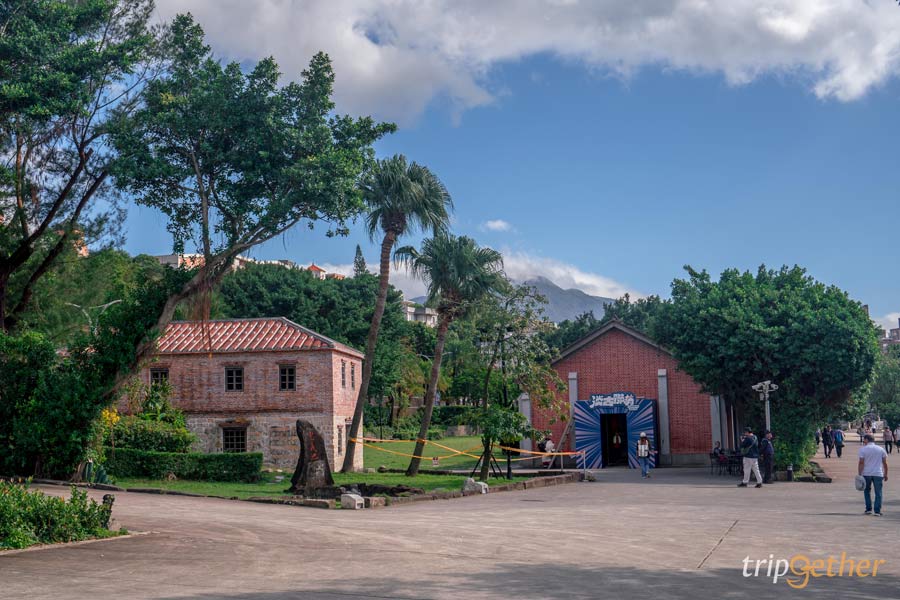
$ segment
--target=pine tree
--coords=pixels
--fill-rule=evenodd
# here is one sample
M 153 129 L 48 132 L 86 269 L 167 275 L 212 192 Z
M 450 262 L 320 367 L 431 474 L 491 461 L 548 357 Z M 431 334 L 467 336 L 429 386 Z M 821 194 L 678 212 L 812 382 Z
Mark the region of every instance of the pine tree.
M 355 258 L 353 263 L 354 267 L 353 274 L 354 272 L 354 277 L 358 277 L 361 275 L 368 273 L 367 265 L 359 244 L 357 244 Z

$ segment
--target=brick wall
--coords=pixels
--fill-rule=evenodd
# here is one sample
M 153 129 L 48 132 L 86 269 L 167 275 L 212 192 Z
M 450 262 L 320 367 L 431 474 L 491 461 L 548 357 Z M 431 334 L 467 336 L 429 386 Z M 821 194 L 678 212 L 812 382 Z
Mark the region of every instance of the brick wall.
M 567 383 L 569 372 L 578 372 L 578 400 L 587 400 L 591 394 L 604 394 L 616 392 L 633 392 L 636 396 L 658 399 L 658 369 L 667 369 L 671 454 L 686 454 L 709 453 L 712 443 L 709 396 L 701 392 L 699 386 L 685 373 L 678 370 L 676 361 L 668 354 L 618 329 L 612 329 L 599 338 L 556 363 L 554 367 L 561 379 Z M 558 441 L 565 427 L 565 421 L 551 422 L 554 416 L 536 406 L 533 410 L 533 424 L 538 429 L 550 429 Z M 568 385 L 559 397 L 568 405 Z M 570 449 L 575 445 L 571 436 L 567 445 Z
M 294 468 L 300 447 L 294 430 L 297 417 L 307 419 L 319 430 L 325 441 L 332 468 L 340 468 L 346 441 L 346 421 L 352 417 L 361 374 L 361 358 L 335 350 L 194 354 L 162 354 L 142 370 L 140 376 L 143 382 L 149 384 L 151 369 L 167 368 L 172 389 L 171 402 L 186 413 L 189 428 L 198 435 L 196 450 L 206 452 L 222 452 L 221 428 L 230 422 L 247 427 L 247 450 L 263 452 L 266 465 L 282 468 Z M 227 367 L 243 367 L 243 391 L 225 391 L 225 371 Z M 296 390 L 280 391 L 279 367 L 289 365 L 296 368 Z M 363 468 L 362 452 L 357 452 L 356 467 Z M 128 410 L 124 398 L 119 409 Z M 342 362 L 346 378 L 342 385 Z

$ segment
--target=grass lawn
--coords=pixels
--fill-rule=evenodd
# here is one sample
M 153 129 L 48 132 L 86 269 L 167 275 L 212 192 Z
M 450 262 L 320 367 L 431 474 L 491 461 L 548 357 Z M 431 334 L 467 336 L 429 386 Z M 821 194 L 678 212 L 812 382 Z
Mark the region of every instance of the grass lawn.
M 260 481 L 254 483 L 210 482 L 179 480 L 173 481 L 132 478 L 116 478 L 116 485 L 126 488 L 154 488 L 205 495 L 245 498 L 254 497 L 274 497 L 286 495 L 292 473 L 275 474 L 263 472 Z M 421 475 L 411 478 L 399 473 L 377 473 L 371 474 L 361 473 L 347 474 L 335 473 L 333 476 L 337 485 L 343 485 L 353 483 L 377 483 L 387 485 L 404 485 L 420 488 L 427 491 L 442 489 L 454 491 L 461 490 L 466 475 Z M 496 485 L 507 483 L 506 479 L 492 478 L 489 485 Z M 276 482 L 275 476 L 283 476 L 284 480 Z M 514 477 L 514 482 L 526 479 L 522 477 Z
M 376 468 L 384 466 L 390 469 L 407 469 L 410 457 L 391 453 L 396 452 L 409 455 L 414 453 L 415 441 L 402 442 L 367 443 L 364 449 L 364 465 L 368 468 Z M 472 469 L 481 453 L 481 438 L 477 436 L 462 436 L 460 437 L 449 437 L 436 441 L 437 444 L 462 451 L 466 451 L 476 458 L 460 455 L 449 458 L 440 458 L 438 467 L 433 467 L 430 459 L 422 459 L 421 469 Z M 431 457 L 435 456 L 446 457 L 453 452 L 430 443 L 425 446 L 422 456 Z M 495 457 L 502 462 L 499 454 Z

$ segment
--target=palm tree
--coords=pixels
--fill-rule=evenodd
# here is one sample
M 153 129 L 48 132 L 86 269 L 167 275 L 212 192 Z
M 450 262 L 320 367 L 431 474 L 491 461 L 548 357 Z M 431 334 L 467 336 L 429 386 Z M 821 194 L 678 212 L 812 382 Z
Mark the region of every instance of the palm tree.
M 504 283 L 501 254 L 493 249 L 479 247 L 473 239 L 464 236 L 456 237 L 446 233 L 441 233 L 424 241 L 420 252 L 411 247 L 400 248 L 395 253 L 395 261 L 407 266 L 411 273 L 427 282 L 429 303 L 436 304 L 438 315 L 436 342 L 430 377 L 424 400 L 424 413 L 414 453 L 416 457 L 421 456 L 431 421 L 444 346 L 448 329 L 453 320 L 462 316 L 474 302 L 500 289 Z M 413 457 L 405 474 L 415 476 L 418 472 L 421 459 Z
M 429 169 L 414 162 L 409 164 L 404 156 L 396 155 L 390 158 L 378 161 L 372 172 L 362 185 L 363 194 L 368 207 L 366 226 L 370 239 L 375 240 L 379 233 L 383 234 L 381 244 L 379 286 L 375 307 L 367 339 L 359 391 L 350 430 L 342 471 L 349 472 L 353 470 L 356 442 L 359 434 L 370 382 L 375 351 L 381 322 L 385 307 L 389 282 L 391 253 L 396 242 L 401 236 L 413 230 L 430 231 L 436 235 L 446 230 L 449 220 L 449 212 L 452 208 L 452 200 L 445 186 Z

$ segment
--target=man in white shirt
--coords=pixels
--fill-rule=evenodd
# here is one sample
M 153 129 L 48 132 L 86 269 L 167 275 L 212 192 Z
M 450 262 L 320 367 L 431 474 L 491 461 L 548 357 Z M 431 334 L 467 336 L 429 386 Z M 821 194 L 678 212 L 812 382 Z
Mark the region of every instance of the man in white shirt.
M 888 473 L 887 454 L 884 449 L 875 444 L 874 434 L 867 434 L 863 437 L 866 443 L 859 451 L 858 474 L 865 478 L 866 484 L 864 493 L 865 501 L 865 514 L 872 514 L 872 508 L 871 490 L 874 486 L 875 497 L 874 502 L 874 512 L 875 516 L 881 516 L 883 482 L 888 481 Z

